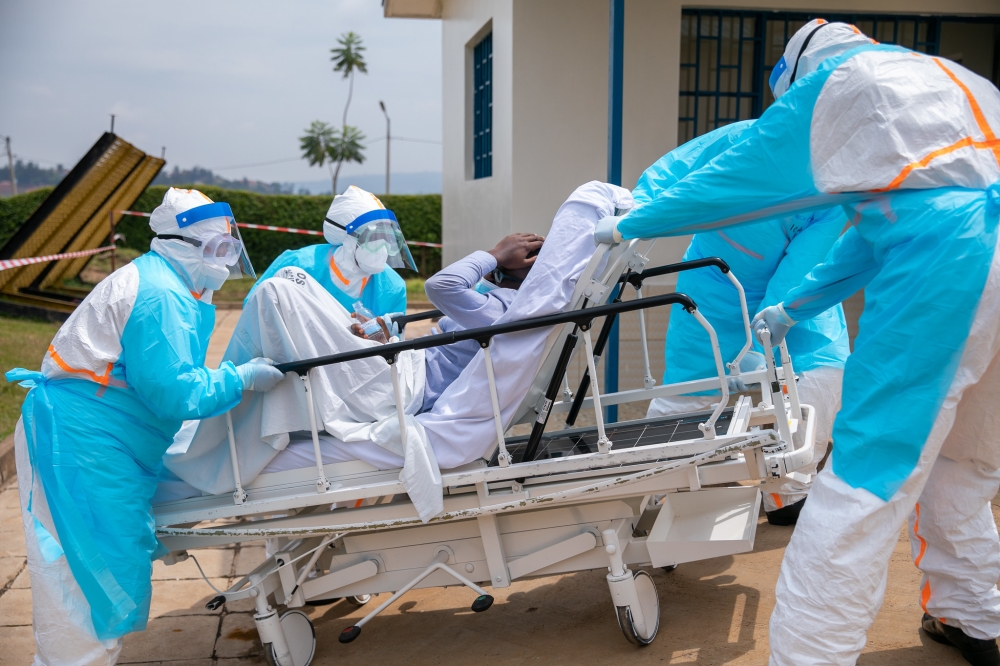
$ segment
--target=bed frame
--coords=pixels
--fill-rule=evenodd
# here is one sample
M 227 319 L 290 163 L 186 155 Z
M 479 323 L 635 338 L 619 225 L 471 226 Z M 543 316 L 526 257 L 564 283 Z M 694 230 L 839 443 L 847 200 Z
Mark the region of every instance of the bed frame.
M 472 611 L 485 612 L 494 601 L 483 587 L 506 588 L 514 580 L 592 569 L 606 570 L 616 618 L 627 640 L 640 646 L 653 642 L 659 627 L 658 591 L 644 567 L 661 567 L 749 551 L 753 546 L 762 491 L 773 492 L 814 459 L 814 408 L 799 403 L 791 361 L 783 342 L 776 357 L 765 330 L 765 370 L 740 375 L 746 383 L 761 387 L 757 405 L 747 394 L 730 403 L 726 371 L 739 376 L 739 361 L 753 344 L 743 288 L 722 259 L 712 258 L 644 270 L 652 241 L 636 240 L 613 246 L 601 245 L 579 279 L 566 312 L 484 328 L 441 334 L 279 366 L 284 371 L 299 374 L 309 395 L 311 369 L 379 355 L 392 365 L 400 352 L 473 339 L 483 347 L 496 428 L 496 441 L 489 456 L 461 468 L 443 471 L 444 511 L 424 524 L 406 495 L 397 470 L 381 471 L 361 461 L 323 465 L 315 416 L 309 399 L 316 467 L 261 475 L 245 486 L 239 478 L 238 447 L 229 428 L 236 492 L 163 503 L 154 507 L 158 537 L 171 552 L 164 558 L 168 565 L 188 558 L 188 550 L 267 538 L 275 549 L 250 573 L 208 603 L 210 610 L 237 599 L 255 600 L 255 622 L 268 659 L 279 666 L 308 666 L 316 647 L 311 620 L 297 609 L 310 602 L 344 598 L 362 605 L 374 594 L 389 594 L 375 609 L 340 634 L 342 644 L 356 640 L 365 624 L 411 589 L 461 584 L 473 591 Z M 643 310 L 675 304 L 697 319 L 710 337 L 717 375 L 700 380 L 657 386 L 650 373 Z M 723 364 L 715 332 L 690 298 L 679 293 L 642 297 L 644 279 L 692 269 L 720 270 L 739 291 L 747 342 L 733 361 Z M 510 422 L 501 419 L 489 349 L 493 336 L 540 328 L 551 328 L 545 356 L 533 383 Z M 595 367 L 616 317 L 625 312 L 638 312 L 645 365 L 644 388 L 601 395 Z M 713 389 L 722 391 L 711 411 L 605 425 L 603 407 Z M 584 353 L 588 369 L 575 395 L 569 388 L 565 370 L 575 353 Z M 594 427 L 572 427 L 582 409 L 594 410 Z M 567 429 L 545 431 L 554 414 L 566 414 Z M 511 425 L 532 423 L 531 435 L 508 437 Z M 598 318 L 605 318 L 596 343 L 590 335 Z M 635 289 L 635 300 L 620 300 L 627 285 Z M 392 373 L 398 405 L 402 405 L 398 377 Z M 406 425 L 400 406 L 398 415 L 404 438 Z

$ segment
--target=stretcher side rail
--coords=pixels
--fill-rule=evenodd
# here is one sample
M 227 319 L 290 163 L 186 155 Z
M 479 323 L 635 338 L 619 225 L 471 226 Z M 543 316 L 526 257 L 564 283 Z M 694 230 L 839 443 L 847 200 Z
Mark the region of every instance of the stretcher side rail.
M 716 266 L 724 273 L 728 273 L 730 269 L 727 263 L 719 257 L 710 257 L 696 260 L 675 263 L 638 272 L 628 272 L 617 280 L 620 284 L 627 282 L 637 289 L 642 287 L 644 280 L 682 271 L 709 266 Z M 401 330 L 410 323 L 447 316 L 439 308 L 425 311 L 393 317 L 393 322 L 398 324 Z
M 619 279 L 613 302 L 621 302 L 625 283 L 630 284 L 635 290 L 637 299 L 643 299 L 642 288 L 645 280 L 655 277 L 708 267 L 715 267 L 727 276 L 739 293 L 746 339 L 744 346 L 733 360 L 727 364 L 731 374 L 738 370 L 740 361 L 752 345 L 752 340 L 744 291 L 741 284 L 732 273 L 728 263 L 719 257 L 706 257 L 696 260 L 684 261 L 639 271 L 626 270 Z M 559 412 L 569 412 L 565 420 L 566 427 L 572 427 L 585 403 L 585 397 L 591 383 L 590 372 L 587 368 L 582 376 L 575 395 L 567 387 L 564 393 L 565 400 L 557 404 L 561 406 Z M 657 384 L 651 375 L 644 313 L 641 309 L 638 313 L 639 320 L 640 344 L 643 353 L 644 369 L 644 387 L 651 390 Z M 601 357 L 615 323 L 617 315 L 606 318 L 594 347 L 595 361 Z M 564 404 L 569 399 L 573 400 L 571 407 Z M 592 399 L 586 399 L 588 407 L 592 403 Z M 605 403 L 608 405 L 617 404 L 623 401 Z M 555 395 L 548 396 L 553 401 Z
M 718 436 L 715 440 L 695 439 L 623 449 L 612 449 L 608 454 L 586 453 L 558 458 L 519 463 L 508 467 L 484 467 L 442 473 L 442 483 L 445 488 L 509 483 L 519 477 L 553 477 L 580 472 L 613 473 L 615 468 L 630 465 L 651 465 L 663 459 L 700 455 L 746 440 L 749 436 L 745 432 Z M 405 489 L 396 477 L 382 480 L 335 487 L 321 496 L 307 490 L 308 484 L 303 483 L 291 488 L 279 497 L 262 497 L 254 493 L 243 506 L 219 501 L 219 496 L 209 496 L 180 501 L 168 507 L 160 507 L 155 517 L 158 527 L 204 520 L 212 520 L 272 512 L 344 501 L 351 502 L 405 493 Z M 763 445 L 774 445 L 780 442 L 775 432 L 770 430 L 761 430 L 753 434 Z
M 688 296 L 677 292 L 625 302 L 614 303 L 578 310 L 525 319 L 492 326 L 448 332 L 383 345 L 367 349 L 345 352 L 299 361 L 276 364 L 276 368 L 284 373 L 293 372 L 301 376 L 318 367 L 380 356 L 392 365 L 396 356 L 402 352 L 437 347 L 473 339 L 485 347 L 494 336 L 566 324 L 574 324 L 582 328 L 589 328 L 594 319 L 624 312 L 675 304 L 682 305 L 689 313 L 698 310 L 695 302 Z

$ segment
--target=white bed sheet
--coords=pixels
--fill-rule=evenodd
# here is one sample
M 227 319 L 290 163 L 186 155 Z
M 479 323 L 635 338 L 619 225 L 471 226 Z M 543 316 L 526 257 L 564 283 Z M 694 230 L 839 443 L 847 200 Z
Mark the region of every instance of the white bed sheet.
M 560 208 L 536 262 L 508 310 L 496 324 L 562 312 L 570 302 L 580 275 L 595 251 L 593 233 L 597 220 L 632 205 L 631 194 L 623 188 L 594 181 L 578 188 Z M 424 428 L 440 469 L 455 469 L 487 455 L 496 446 L 496 434 L 484 358 L 481 351 L 440 397 L 431 411 L 411 417 Z M 540 329 L 495 337 L 491 348 L 502 418 L 508 422 L 527 393 L 544 358 L 550 330 Z M 403 459 L 371 441 L 343 441 L 326 433 L 321 433 L 321 451 L 325 462 L 365 461 L 380 469 L 397 469 L 403 466 Z M 259 474 L 315 466 L 310 437 L 299 439 L 297 433 L 293 441 L 290 437 L 250 474 L 242 477 L 245 485 Z M 226 456 L 217 454 L 222 472 L 219 483 L 229 487 L 210 490 L 217 493 L 233 490 L 231 469 Z M 159 494 L 156 501 L 167 501 Z

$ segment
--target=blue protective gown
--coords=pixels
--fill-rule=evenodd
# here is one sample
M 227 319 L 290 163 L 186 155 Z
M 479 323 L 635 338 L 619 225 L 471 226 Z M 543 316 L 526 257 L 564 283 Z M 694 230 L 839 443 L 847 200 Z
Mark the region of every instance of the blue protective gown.
M 997 184 L 985 190 L 942 187 L 881 193 L 831 194 L 822 192 L 814 181 L 810 153 L 813 110 L 831 72 L 859 54 L 874 50 L 908 51 L 894 46 L 873 45 L 859 47 L 823 61 L 817 70 L 800 79 L 766 111 L 738 143 L 649 202 L 632 210 L 617 227 L 625 238 L 666 236 L 715 230 L 774 215 L 822 209 L 841 202 L 853 226 L 837 241 L 827 260 L 783 300 L 792 319 L 804 320 L 865 287 L 866 302 L 853 352 L 845 366 L 842 407 L 833 430 L 838 454 L 833 458 L 834 472 L 849 484 L 888 500 L 914 469 L 956 371 L 990 266 L 996 244 L 1000 194 Z
M 797 285 L 810 269 L 821 262 L 847 223 L 842 207 L 837 206 L 826 210 L 773 219 L 728 230 L 700 233 L 693 237 L 683 259 L 687 261 L 716 256 L 726 261 L 743 286 L 750 316 L 767 306 L 781 302 L 788 290 Z M 728 278 L 715 268 L 702 268 L 678 274 L 677 291 L 691 296 L 716 332 L 724 362 L 732 360 L 744 346 L 746 339 L 738 293 Z M 722 127 L 699 137 L 668 153 L 644 172 L 633 191 L 636 206 L 641 206 L 655 199 L 658 193 L 670 187 L 736 144 L 754 121 L 748 120 Z M 822 366 L 841 368 L 850 352 L 848 335 L 842 305 L 838 304 L 793 328 L 786 337 L 795 370 L 805 371 Z M 680 306 L 673 305 L 666 339 L 664 383 L 689 381 L 714 375 L 716 371 L 708 335 L 695 319 L 684 315 Z
M 99 638 L 110 639 L 145 628 L 150 603 L 152 560 L 166 553 L 155 536 L 150 502 L 156 489 L 163 456 L 184 420 L 205 418 L 225 412 L 240 402 L 243 387 L 234 366 L 226 361 L 217 371 L 203 367 L 209 340 L 215 323 L 215 307 L 196 300 L 170 265 L 153 251 L 133 261 L 139 275 L 138 293 L 120 338 L 122 351 L 104 384 L 81 378 L 47 378 L 41 373 L 18 369 L 7 372 L 7 378 L 30 388 L 21 410 L 32 468 L 41 480 L 59 542 L 35 520 L 36 530 L 43 553 L 50 561 L 64 553 L 74 577 L 90 604 L 94 627 Z
M 350 312 L 353 312 L 353 304 L 358 300 L 343 292 L 336 284 L 331 274 L 330 266 L 336 246 L 324 243 L 293 250 L 286 250 L 276 259 L 258 279 L 257 284 L 271 277 L 280 269 L 291 266 L 303 269 L 315 279 Z M 407 298 L 405 281 L 391 267 L 387 266 L 382 272 L 372 275 L 363 289 L 360 300 L 364 306 L 379 316 L 389 313 L 406 311 Z

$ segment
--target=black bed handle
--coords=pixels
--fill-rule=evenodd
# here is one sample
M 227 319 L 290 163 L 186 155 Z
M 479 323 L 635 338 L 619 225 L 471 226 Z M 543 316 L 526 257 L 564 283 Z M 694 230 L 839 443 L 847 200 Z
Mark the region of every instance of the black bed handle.
M 707 257 L 700 259 L 680 262 L 645 270 L 640 273 L 627 273 L 620 278 L 618 282 L 623 283 L 627 282 L 637 289 L 641 287 L 644 280 L 651 278 L 700 268 L 713 266 L 719 268 L 722 273 L 729 273 L 731 269 L 726 261 L 718 257 Z
M 689 311 L 697 310 L 695 302 L 685 294 L 671 293 L 656 296 L 548 315 L 474 329 L 460 330 L 382 345 L 376 347 L 324 356 L 316 358 L 276 364 L 276 368 L 283 372 L 294 372 L 303 376 L 312 368 L 379 356 L 391 364 L 399 352 L 431 348 L 468 340 L 475 340 L 481 345 L 488 345 L 493 336 L 571 323 L 588 328 L 594 319 L 614 314 L 667 305 L 679 304 Z

